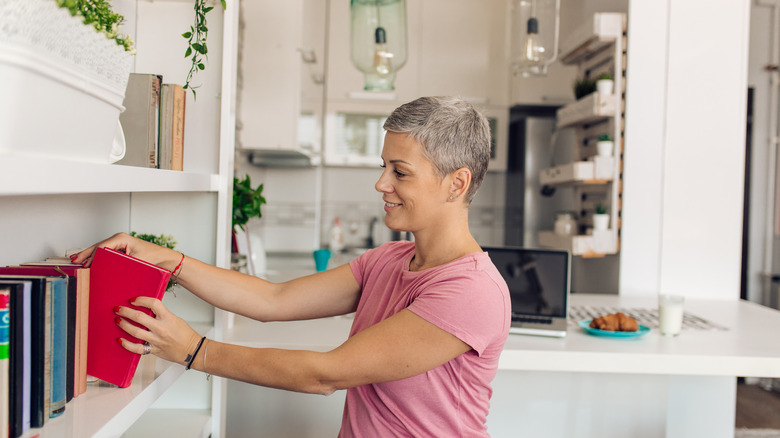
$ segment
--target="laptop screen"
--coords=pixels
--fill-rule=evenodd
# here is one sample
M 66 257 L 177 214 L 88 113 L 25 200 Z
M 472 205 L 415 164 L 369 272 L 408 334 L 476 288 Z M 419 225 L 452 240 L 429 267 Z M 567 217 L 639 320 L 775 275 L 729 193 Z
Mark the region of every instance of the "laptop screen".
M 569 282 L 569 254 L 565 251 L 505 247 L 507 248 L 496 247 L 492 248 L 483 248 L 489 256 L 507 283 L 511 298 L 513 316 L 526 315 L 537 316 L 566 317 Z

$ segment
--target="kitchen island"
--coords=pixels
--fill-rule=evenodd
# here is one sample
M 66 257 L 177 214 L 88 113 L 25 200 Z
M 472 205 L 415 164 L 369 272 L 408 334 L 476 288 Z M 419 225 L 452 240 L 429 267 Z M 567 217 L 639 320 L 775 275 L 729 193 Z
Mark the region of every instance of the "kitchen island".
M 566 338 L 550 338 L 522 335 L 510 335 L 500 359 L 487 427 L 492 437 L 693 437 L 734 437 L 736 376 L 780 377 L 780 345 L 772 336 L 780 331 L 780 312 L 745 301 L 688 300 L 685 312 L 712 322 L 716 328 L 702 330 L 686 329 L 677 337 L 662 337 L 655 328 L 640 338 L 612 338 L 593 336 L 571 323 Z M 259 414 L 238 421 L 259 422 L 246 425 L 246 430 L 291 430 L 281 436 L 335 436 L 340 422 L 343 391 L 328 397 L 294 394 L 232 382 L 229 388 L 228 412 L 233 404 L 275 406 L 274 415 Z M 229 341 L 251 346 L 328 351 L 346 340 L 352 320 L 348 316 L 290 323 L 261 323 L 237 317 L 234 325 L 225 335 Z M 572 294 L 571 307 L 655 308 L 656 298 Z M 294 409 L 295 426 L 286 423 L 284 409 Z M 306 426 L 309 417 L 318 423 Z M 268 422 L 280 422 L 278 428 Z

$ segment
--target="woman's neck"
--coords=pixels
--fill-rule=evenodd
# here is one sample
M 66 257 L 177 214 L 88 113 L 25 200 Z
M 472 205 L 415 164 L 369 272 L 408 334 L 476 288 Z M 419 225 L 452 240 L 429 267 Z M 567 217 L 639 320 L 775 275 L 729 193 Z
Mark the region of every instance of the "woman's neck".
M 470 253 L 482 251 L 480 247 L 469 231 L 467 221 L 465 226 L 442 226 L 429 233 L 419 232 L 413 233 L 415 238 L 415 254 L 410 263 L 409 270 L 418 271 L 442 265 Z

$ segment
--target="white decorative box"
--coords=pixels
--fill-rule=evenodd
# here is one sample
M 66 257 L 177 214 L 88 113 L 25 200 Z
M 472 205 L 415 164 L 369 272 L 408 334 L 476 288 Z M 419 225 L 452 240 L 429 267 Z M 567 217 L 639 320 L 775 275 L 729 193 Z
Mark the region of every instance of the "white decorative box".
M 108 163 L 118 124 L 128 78 L 132 65 L 132 55 L 92 27 L 83 23 L 81 17 L 73 17 L 66 9 L 58 7 L 53 0 L 0 0 L 0 112 L 0 154 L 36 155 L 89 162 Z

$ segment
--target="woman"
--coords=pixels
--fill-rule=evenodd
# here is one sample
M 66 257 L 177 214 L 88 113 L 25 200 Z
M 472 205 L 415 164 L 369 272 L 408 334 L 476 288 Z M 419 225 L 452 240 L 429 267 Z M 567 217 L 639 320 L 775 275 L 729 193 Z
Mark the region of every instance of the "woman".
M 511 307 L 505 282 L 468 230 L 468 208 L 486 172 L 490 148 L 488 121 L 469 104 L 453 97 L 420 98 L 397 108 L 385 122 L 386 135 L 382 155 L 384 171 L 375 186 L 385 202 L 385 224 L 392 229 L 412 232 L 415 242 L 391 242 L 369 251 L 344 266 L 279 284 L 212 266 L 121 233 L 77 254 L 73 261 L 89 265 L 95 247 L 109 246 L 172 271 L 180 284 L 214 306 L 263 321 L 286 321 L 319 318 L 356 312 L 348 341 L 330 352 L 250 348 L 202 339 L 182 320 L 169 312 L 159 300 L 139 296 L 133 303 L 153 310 L 155 318 L 128 307 L 118 307 L 119 325 L 131 335 L 145 341 L 147 345 L 120 340 L 125 349 L 139 354 L 150 353 L 201 371 L 264 386 L 302 392 L 328 394 L 340 389 L 348 389 L 340 436 L 487 436 L 486 425 L 492 381 L 508 331 Z M 128 319 L 147 327 L 148 332 L 131 324 Z

